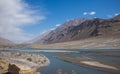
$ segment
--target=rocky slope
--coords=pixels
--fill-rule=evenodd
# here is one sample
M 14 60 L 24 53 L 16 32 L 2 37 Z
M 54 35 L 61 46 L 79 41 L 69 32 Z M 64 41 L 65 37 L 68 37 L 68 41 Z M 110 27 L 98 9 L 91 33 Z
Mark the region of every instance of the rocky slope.
M 81 40 L 93 37 L 101 37 L 103 38 L 108 37 L 112 37 L 119 38 L 120 36 L 120 15 L 117 16 L 111 19 L 102 19 L 98 18 L 90 19 L 76 19 L 65 22 L 65 23 L 58 27 L 54 30 L 47 34 L 42 38 L 38 39 L 35 42 L 34 40 L 34 44 L 49 44 L 54 43 L 65 42 L 70 41 Z

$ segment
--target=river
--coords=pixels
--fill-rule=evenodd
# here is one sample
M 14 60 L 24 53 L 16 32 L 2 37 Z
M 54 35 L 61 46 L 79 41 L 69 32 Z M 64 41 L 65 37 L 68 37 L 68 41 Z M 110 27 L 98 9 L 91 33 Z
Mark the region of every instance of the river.
M 60 54 L 49 52 L 34 52 L 34 54 L 44 54 L 50 61 L 51 62 L 50 65 L 44 68 L 40 71 L 41 73 L 42 74 L 57 74 L 57 70 L 61 69 L 63 74 L 66 72 L 67 74 L 71 74 L 71 73 L 73 69 L 76 73 L 77 74 L 112 74 L 112 73 L 105 71 L 98 70 L 85 67 L 79 66 L 78 65 L 67 62 L 54 58 L 56 56 L 72 57 L 80 57 L 85 56 L 96 59 L 111 61 L 116 62 L 120 62 L 120 57 L 115 57 L 101 56 L 93 56 L 87 55 L 87 53 L 91 53 L 95 52 L 96 53 L 100 53 L 105 52 L 103 53 L 108 52 L 120 52 L 120 50 L 116 49 L 112 50 L 114 49 L 107 49 L 97 50 L 93 49 L 95 50 L 91 49 L 87 50 L 88 49 L 82 49 L 78 50 L 80 49 L 75 50 L 75 49 L 69 49 L 72 50 L 73 51 L 77 51 L 80 53 L 65 54 Z M 55 50 L 70 50 L 66 49 L 54 49 Z M 44 50 L 42 49 L 36 49 L 39 50 Z M 49 50 L 53 50 L 53 49 L 49 49 Z M 30 50 L 33 49 L 32 47 Z

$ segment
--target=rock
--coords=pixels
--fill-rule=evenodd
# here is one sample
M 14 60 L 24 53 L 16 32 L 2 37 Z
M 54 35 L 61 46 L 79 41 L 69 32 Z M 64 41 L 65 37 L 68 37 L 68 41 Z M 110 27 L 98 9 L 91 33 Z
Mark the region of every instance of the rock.
M 6 72 L 8 68 L 8 63 L 4 60 L 0 58 L 0 74 L 2 74 Z
M 30 69 L 26 70 L 26 69 L 19 67 L 21 66 L 17 66 L 14 64 L 9 64 L 8 72 L 12 74 L 36 74 L 36 72 Z

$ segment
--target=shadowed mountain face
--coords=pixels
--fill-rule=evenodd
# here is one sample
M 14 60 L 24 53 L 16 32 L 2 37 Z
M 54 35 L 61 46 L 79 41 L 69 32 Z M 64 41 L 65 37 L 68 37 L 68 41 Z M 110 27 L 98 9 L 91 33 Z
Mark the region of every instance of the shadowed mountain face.
M 13 45 L 15 44 L 11 41 L 7 39 L 5 39 L 1 37 L 0 38 L 0 46 L 6 46 Z
M 71 41 L 85 39 L 91 37 L 104 37 L 102 38 L 107 37 L 113 37 L 111 36 L 115 37 L 113 36 L 118 37 L 120 37 L 120 15 L 117 16 L 111 19 L 101 19 L 97 18 L 93 19 L 76 19 L 65 22 L 65 23 L 58 27 L 54 30 L 45 35 L 43 35 L 45 36 L 41 38 L 36 40 L 34 43 L 48 44 L 53 43 L 63 42 L 67 41 Z

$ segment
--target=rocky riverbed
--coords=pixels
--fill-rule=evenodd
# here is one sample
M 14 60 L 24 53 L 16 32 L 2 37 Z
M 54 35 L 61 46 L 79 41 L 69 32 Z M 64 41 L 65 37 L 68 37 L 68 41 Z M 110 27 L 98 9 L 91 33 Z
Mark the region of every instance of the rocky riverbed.
M 6 73 L 10 74 L 8 73 L 15 74 L 36 74 L 38 70 L 42 69 L 44 67 L 49 65 L 50 63 L 49 59 L 43 55 L 41 54 L 33 54 L 29 53 L 19 52 L 15 51 L 17 52 L 5 51 L 0 51 L 0 74 Z

